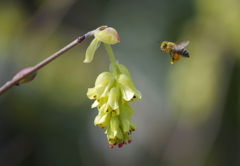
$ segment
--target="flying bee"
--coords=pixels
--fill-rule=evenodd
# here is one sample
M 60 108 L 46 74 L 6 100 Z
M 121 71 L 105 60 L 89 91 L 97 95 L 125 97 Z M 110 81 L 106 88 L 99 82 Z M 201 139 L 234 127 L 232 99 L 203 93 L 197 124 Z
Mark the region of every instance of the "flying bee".
M 188 57 L 190 56 L 187 50 L 183 48 L 186 47 L 189 43 L 189 41 L 183 41 L 177 44 L 176 44 L 172 42 L 165 41 L 163 42 L 162 42 L 160 46 L 160 50 L 166 53 L 170 53 L 170 55 L 172 59 L 173 60 L 169 63 L 174 64 L 176 60 L 177 61 L 179 60 L 180 56 L 184 57 Z

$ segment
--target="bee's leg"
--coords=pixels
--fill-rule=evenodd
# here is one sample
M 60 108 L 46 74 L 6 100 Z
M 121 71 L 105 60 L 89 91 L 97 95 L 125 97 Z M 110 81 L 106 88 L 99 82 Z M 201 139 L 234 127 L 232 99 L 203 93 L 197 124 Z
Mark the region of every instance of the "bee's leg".
M 173 58 L 172 57 L 172 61 L 170 63 L 173 65 L 174 64 L 176 60 Z
M 170 53 L 170 57 L 171 55 L 172 61 L 170 63 L 173 65 L 175 62 L 174 55 L 171 51 Z

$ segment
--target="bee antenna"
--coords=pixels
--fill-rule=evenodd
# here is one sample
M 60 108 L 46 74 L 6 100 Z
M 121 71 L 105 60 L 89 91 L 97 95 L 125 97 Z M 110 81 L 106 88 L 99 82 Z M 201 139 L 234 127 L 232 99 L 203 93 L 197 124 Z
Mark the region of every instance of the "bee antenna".
M 156 41 L 157 43 L 161 43 L 162 42 Z

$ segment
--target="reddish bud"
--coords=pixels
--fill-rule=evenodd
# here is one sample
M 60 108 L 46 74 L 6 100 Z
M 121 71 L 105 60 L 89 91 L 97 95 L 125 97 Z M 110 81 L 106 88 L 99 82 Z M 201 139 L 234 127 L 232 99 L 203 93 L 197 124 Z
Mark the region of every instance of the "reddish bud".
M 17 85 L 29 82 L 31 81 L 36 77 L 37 73 L 38 72 L 33 72 L 35 73 L 31 74 L 28 76 L 24 78 L 19 81 L 17 81 L 19 82 L 15 84 Z M 33 68 L 34 67 L 30 67 L 26 68 L 17 73 L 13 78 L 13 80 L 15 80 L 19 78 L 20 77 L 21 77 L 32 70 Z

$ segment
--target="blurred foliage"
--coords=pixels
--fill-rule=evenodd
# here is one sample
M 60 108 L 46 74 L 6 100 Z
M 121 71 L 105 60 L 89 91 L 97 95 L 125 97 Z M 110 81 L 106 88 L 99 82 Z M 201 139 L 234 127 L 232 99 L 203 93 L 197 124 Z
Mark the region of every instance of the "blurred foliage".
M 156 0 L 147 1 L 107 0 L 103 1 L 47 0 L 43 1 L 35 0 L 9 0 L 11 1 L 0 1 L 0 82 L 1 86 L 19 71 L 24 68 L 35 65 L 85 33 L 102 25 L 107 25 L 115 28 L 122 38 L 120 43 L 112 47 L 117 59 L 129 69 L 137 88 L 141 91 L 143 98 L 132 105 L 136 112 L 132 120 L 137 123 L 138 127 L 132 138 L 133 142 L 121 149 L 116 148 L 110 149 L 102 130 L 93 125 L 94 118 L 97 114 L 96 109 L 91 110 L 91 103 L 86 96 L 87 88 L 94 87 L 94 82 L 98 74 L 109 69 L 109 61 L 105 49 L 101 46 L 91 64 L 83 64 L 85 51 L 91 40 L 85 41 L 69 51 L 39 71 L 35 80 L 30 83 L 15 87 L 0 97 L 0 166 L 31 166 L 92 165 L 105 166 L 109 165 L 122 166 L 146 165 L 177 166 L 195 165 L 202 166 L 240 165 L 239 155 L 240 149 L 239 136 L 240 84 L 239 63 L 240 55 L 239 12 L 240 1 L 236 0 L 181 0 L 160 1 Z M 190 59 L 181 58 L 174 66 L 169 65 L 170 59 L 169 55 L 161 53 L 157 41 L 166 41 L 178 42 L 187 39 L 191 42 L 186 48 L 190 54 Z

